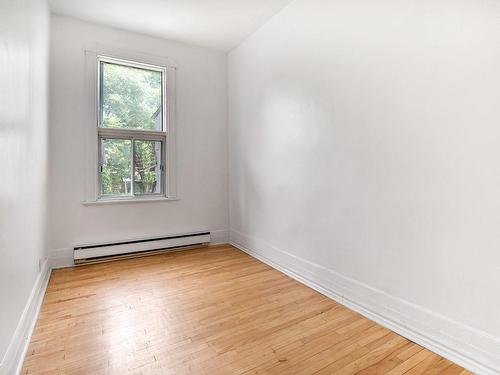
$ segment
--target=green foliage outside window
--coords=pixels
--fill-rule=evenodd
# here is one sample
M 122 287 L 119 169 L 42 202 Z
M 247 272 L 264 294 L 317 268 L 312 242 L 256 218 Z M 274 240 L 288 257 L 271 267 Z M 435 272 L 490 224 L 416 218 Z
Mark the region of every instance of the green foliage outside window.
M 108 63 L 101 62 L 102 86 L 102 126 L 105 128 L 122 128 L 148 130 L 161 130 L 161 115 L 162 83 L 161 72 Z
M 101 174 L 102 184 L 102 193 L 105 195 L 121 195 L 130 193 L 131 159 L 131 140 L 111 139 L 101 139 L 101 152 L 103 156 L 103 160 L 102 160 L 104 167 Z
M 135 151 L 135 157 L 134 164 L 135 168 L 134 173 L 134 191 L 139 194 L 157 193 L 161 193 L 161 189 L 159 182 L 161 175 L 159 158 L 161 158 L 161 142 L 155 141 L 136 140 L 134 143 Z

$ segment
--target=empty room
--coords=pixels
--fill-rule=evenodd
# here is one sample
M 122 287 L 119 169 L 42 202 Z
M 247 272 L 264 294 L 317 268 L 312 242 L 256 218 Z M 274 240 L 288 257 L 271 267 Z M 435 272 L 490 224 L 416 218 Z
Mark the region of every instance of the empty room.
M 0 375 L 245 374 L 405 374 L 500 375 L 500 0 L 0 0 Z

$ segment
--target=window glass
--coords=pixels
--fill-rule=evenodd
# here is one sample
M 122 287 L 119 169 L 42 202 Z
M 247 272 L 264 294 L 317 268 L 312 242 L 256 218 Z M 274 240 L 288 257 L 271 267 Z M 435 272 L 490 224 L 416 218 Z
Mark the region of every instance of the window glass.
M 100 126 L 104 128 L 114 128 L 162 131 L 162 73 L 158 71 L 100 61 Z
M 117 139 L 100 139 L 101 161 L 101 183 L 102 195 L 114 196 L 131 195 L 131 171 L 132 167 L 131 162 L 131 150 L 132 144 L 131 140 Z
M 158 141 L 140 140 L 134 140 L 134 194 L 161 194 L 161 187 L 162 171 L 161 169 L 162 161 L 161 157 L 162 153 L 162 142 Z

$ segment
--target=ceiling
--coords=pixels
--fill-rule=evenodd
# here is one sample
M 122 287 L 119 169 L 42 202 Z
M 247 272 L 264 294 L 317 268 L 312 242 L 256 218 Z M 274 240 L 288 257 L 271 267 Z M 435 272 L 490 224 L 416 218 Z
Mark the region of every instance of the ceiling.
M 72 17 L 108 26 L 124 29 L 225 51 L 231 50 L 292 0 L 83 0 L 50 0 L 51 9 L 53 13 Z

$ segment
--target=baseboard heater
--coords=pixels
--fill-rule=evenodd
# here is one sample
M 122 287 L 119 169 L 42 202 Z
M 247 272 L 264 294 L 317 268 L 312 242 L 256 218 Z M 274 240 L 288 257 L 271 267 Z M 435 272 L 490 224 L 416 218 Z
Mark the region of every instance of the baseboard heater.
M 144 255 L 151 255 L 155 253 L 170 250 L 170 251 L 187 247 L 199 245 L 206 245 L 211 241 L 210 232 L 198 232 L 192 233 L 140 239 L 117 242 L 74 246 L 74 263 L 77 264 L 87 263 L 110 260 L 117 258 Z

